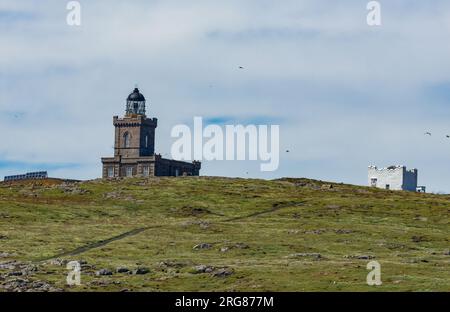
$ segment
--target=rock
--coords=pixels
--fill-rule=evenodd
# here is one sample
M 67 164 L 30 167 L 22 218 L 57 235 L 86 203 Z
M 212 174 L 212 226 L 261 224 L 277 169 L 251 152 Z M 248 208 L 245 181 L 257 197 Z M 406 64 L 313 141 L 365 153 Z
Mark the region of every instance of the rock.
M 321 234 L 327 231 L 323 229 L 317 229 L 313 230 L 310 230 L 302 232 L 305 234 L 317 234 L 315 235 Z
M 53 265 L 64 266 L 68 263 L 68 260 L 57 258 L 55 259 L 53 259 L 49 261 L 49 264 Z
M 85 271 L 95 269 L 95 265 L 88 264 L 88 262 L 84 260 L 80 260 L 78 261 L 82 270 Z
M 0 252 L 0 258 L 7 258 L 11 256 L 12 254 L 5 252 Z
M 107 269 L 102 269 L 98 271 L 94 274 L 97 276 L 106 276 L 113 275 L 113 272 L 111 270 Z
M 244 243 L 236 243 L 234 244 L 222 247 L 220 249 L 219 248 L 220 252 L 226 252 L 232 249 L 246 249 L 250 248 L 249 245 L 248 245 Z
M 249 245 L 248 245 L 244 243 L 236 243 L 234 246 L 234 248 L 243 249 L 248 249 L 250 248 Z
M 8 291 L 17 292 L 59 292 L 63 290 L 54 287 L 50 284 L 46 282 L 42 281 L 34 281 L 32 282 L 28 280 L 20 278 L 14 278 L 16 279 L 11 279 L 0 285 L 0 288 L 3 288 Z
M 107 286 L 112 284 L 114 283 L 110 280 L 104 279 L 100 279 L 98 280 L 94 280 L 89 283 L 90 285 L 99 286 Z
M 212 244 L 206 243 L 201 243 L 196 245 L 192 248 L 195 250 L 204 249 L 208 249 L 212 248 Z
M 294 258 L 301 257 L 311 257 L 317 260 L 321 259 L 322 257 L 320 253 L 293 253 L 295 254 L 291 254 L 290 257 L 296 257 Z
M 22 271 L 15 271 L 7 273 L 7 276 L 20 276 L 24 275 Z
M 235 272 L 231 269 L 227 268 L 221 268 L 214 272 L 213 275 L 215 277 L 226 277 L 231 275 Z
M 199 221 L 192 221 L 186 222 L 182 225 L 185 227 L 192 226 L 192 225 L 196 225 L 200 227 L 202 229 L 208 229 L 210 225 L 210 222 L 201 220 L 197 220 Z
M 157 265 L 162 268 L 182 268 L 188 265 L 186 262 L 174 261 L 166 260 L 168 261 L 162 261 Z
M 129 273 L 130 271 L 128 268 L 124 267 L 118 267 L 116 270 L 117 273 Z
M 350 234 L 354 232 L 353 230 L 339 229 L 334 232 L 337 234 Z
M 365 260 L 369 260 L 374 259 L 377 257 L 370 255 L 347 255 L 343 257 L 353 259 Z
M 194 272 L 195 274 L 206 273 L 210 273 L 214 271 L 214 267 L 205 265 L 198 265 L 194 267 Z
M 148 268 L 144 267 L 140 267 L 135 270 L 132 272 L 136 275 L 142 275 L 150 273 L 150 270 Z
M 19 278 L 15 278 L 17 279 L 12 279 L 7 281 L 7 282 L 2 284 L 2 288 L 4 288 L 10 291 L 19 291 L 26 286 L 29 282 L 28 280 Z
M 19 264 L 15 261 L 8 261 L 4 262 L 1 262 L 0 265 L 0 269 L 13 270 L 15 269 L 16 265 L 18 265 Z
M 62 191 L 67 194 L 80 195 L 82 195 L 90 193 L 90 191 L 88 190 L 83 189 L 79 188 L 76 184 L 70 183 L 64 183 L 58 186 L 58 188 Z
M 28 275 L 30 274 L 38 271 L 38 266 L 31 264 L 24 266 L 21 272 L 22 272 L 22 275 Z
M 197 216 L 211 213 L 208 209 L 200 207 L 194 207 L 189 205 L 185 205 L 179 209 L 174 209 L 173 211 L 185 216 Z

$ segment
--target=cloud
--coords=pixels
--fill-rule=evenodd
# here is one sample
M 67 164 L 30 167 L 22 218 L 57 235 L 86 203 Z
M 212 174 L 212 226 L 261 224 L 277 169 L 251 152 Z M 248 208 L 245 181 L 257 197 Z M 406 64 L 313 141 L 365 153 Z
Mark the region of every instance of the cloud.
M 82 1 L 82 26 L 73 28 L 66 24 L 66 1 L 44 0 L 40 2 L 4 0 L 0 6 L 0 58 L 0 133 L 4 134 L 0 151 L 3 160 L 28 163 L 30 159 L 39 164 L 76 163 L 80 167 L 55 169 L 54 173 L 75 178 L 91 178 L 100 176 L 100 157 L 112 154 L 113 135 L 112 116 L 123 114 L 127 96 L 136 82 L 148 100 L 148 114 L 158 117 L 157 152 L 168 153 L 172 140 L 169 132 L 173 126 L 199 116 L 221 123 L 236 120 L 240 123 L 280 122 L 282 149 L 290 149 L 291 153 L 282 155 L 279 172 L 263 174 L 251 170 L 259 165 L 246 162 L 204 163 L 202 174 L 245 176 L 268 178 L 283 176 L 306 176 L 366 185 L 366 171 L 369 164 L 385 166 L 397 163 L 419 168 L 420 184 L 426 184 L 429 190 L 450 190 L 450 183 L 441 176 L 442 168 L 448 168 L 449 142 L 436 138 L 423 137 L 423 131 L 430 129 L 439 134 L 448 133 L 449 106 L 447 85 L 450 80 L 450 17 L 450 3 L 442 0 L 430 2 L 414 0 L 382 1 L 383 25 L 377 29 L 366 26 L 366 1 L 273 1 L 269 0 L 229 1 Z M 11 170 L 4 166 L 1 173 Z

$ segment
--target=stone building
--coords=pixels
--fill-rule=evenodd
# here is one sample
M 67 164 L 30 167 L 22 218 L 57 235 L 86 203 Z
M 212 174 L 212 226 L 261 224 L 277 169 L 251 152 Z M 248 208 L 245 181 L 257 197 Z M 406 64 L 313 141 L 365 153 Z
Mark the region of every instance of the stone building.
M 155 153 L 155 131 L 158 120 L 155 118 L 147 118 L 146 113 L 146 100 L 136 87 L 133 92 L 129 95 L 126 101 L 126 112 L 123 118 L 116 116 L 113 117 L 113 124 L 115 128 L 114 151 L 114 157 L 110 157 L 102 158 L 103 170 L 103 178 L 145 176 L 176 176 L 187 175 L 198 176 L 201 167 L 201 163 L 197 161 L 191 163 L 166 159 Z
M 418 184 L 418 169 L 407 170 L 406 166 L 392 166 L 385 168 L 378 168 L 375 166 L 369 166 L 368 171 L 368 178 L 369 186 L 392 190 L 397 190 L 414 191 L 418 190 L 417 184 Z

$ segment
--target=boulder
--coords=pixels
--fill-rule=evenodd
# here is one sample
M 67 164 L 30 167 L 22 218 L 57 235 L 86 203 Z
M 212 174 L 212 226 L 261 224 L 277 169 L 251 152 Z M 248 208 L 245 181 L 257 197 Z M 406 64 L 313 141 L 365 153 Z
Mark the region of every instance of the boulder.
M 150 273 L 150 269 L 149 269 L 145 267 L 140 267 L 135 270 L 132 272 L 136 275 L 144 275 Z
M 206 265 L 198 265 L 194 267 L 194 273 L 197 274 L 206 273 L 210 273 L 214 271 L 214 267 Z
M 192 248 L 195 250 L 205 249 L 209 249 L 212 248 L 212 244 L 206 243 L 201 243 L 196 245 Z
M 128 268 L 124 267 L 118 267 L 116 270 L 117 273 L 129 273 L 130 271 Z
M 234 273 L 233 269 L 225 268 L 221 268 L 214 272 L 213 275 L 215 277 L 226 277 L 232 275 Z
M 113 275 L 113 272 L 111 270 L 107 269 L 102 269 L 98 271 L 94 274 L 97 276 L 108 276 Z

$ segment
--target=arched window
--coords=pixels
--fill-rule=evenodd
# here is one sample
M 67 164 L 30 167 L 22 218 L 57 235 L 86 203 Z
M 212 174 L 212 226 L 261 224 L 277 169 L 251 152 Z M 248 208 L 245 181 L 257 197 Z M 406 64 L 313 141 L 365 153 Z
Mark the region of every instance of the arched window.
M 130 146 L 130 134 L 127 132 L 123 135 L 124 139 L 124 146 L 125 148 L 129 148 Z

